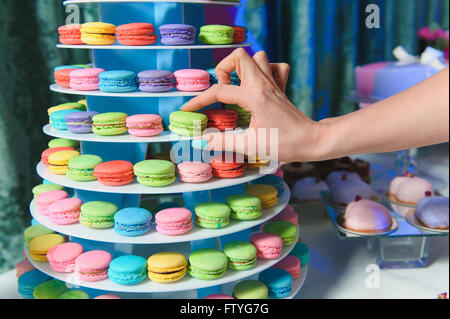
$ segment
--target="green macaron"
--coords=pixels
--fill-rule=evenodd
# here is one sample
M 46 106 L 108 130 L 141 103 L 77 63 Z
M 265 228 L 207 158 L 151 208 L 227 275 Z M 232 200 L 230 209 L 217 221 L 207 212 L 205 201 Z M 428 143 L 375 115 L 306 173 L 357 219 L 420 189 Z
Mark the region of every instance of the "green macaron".
M 235 270 L 248 270 L 254 267 L 256 263 L 257 250 L 254 245 L 248 242 L 242 241 L 234 241 L 226 244 L 223 248 L 223 252 L 228 258 L 228 268 Z
M 141 184 L 146 186 L 155 187 L 166 186 L 173 183 L 176 179 L 175 172 L 175 166 L 172 162 L 164 160 L 145 160 L 138 163 L 134 165 L 134 173 L 137 177 L 137 181 Z
M 57 299 L 90 299 L 88 294 L 85 292 L 81 290 L 77 290 L 73 289 L 75 290 L 70 290 L 65 292 L 59 296 L 58 297 Z
M 232 44 L 233 42 L 234 29 L 230 26 L 218 25 L 205 25 L 200 28 L 199 41 L 204 44 L 219 45 Z
M 82 205 L 79 218 L 79 222 L 84 225 L 91 228 L 100 229 L 112 227 L 114 226 L 114 214 L 118 211 L 118 207 L 114 204 L 109 202 L 101 201 L 92 201 L 86 203 Z
M 195 213 L 196 217 L 195 220 L 197 225 L 204 228 L 217 229 L 225 227 L 229 224 L 230 220 L 230 216 L 231 210 L 228 206 L 222 203 L 214 202 L 203 202 L 195 206 Z
M 282 238 L 283 242 L 283 245 L 290 245 L 294 243 L 296 241 L 298 233 L 298 227 L 295 225 L 289 222 L 285 221 L 275 221 L 267 223 L 263 228 L 264 233 L 268 233 L 276 235 Z
M 232 110 L 238 113 L 238 126 L 247 126 L 250 124 L 251 118 L 251 113 L 247 111 L 241 107 L 237 105 L 231 104 L 227 104 L 223 107 L 226 109 Z
M 176 111 L 170 114 L 170 123 L 169 128 L 172 132 L 181 136 L 198 136 L 202 135 L 207 126 L 208 118 L 205 114 L 193 112 Z
M 33 186 L 32 192 L 34 196 L 35 197 L 40 194 L 51 191 L 56 190 L 64 190 L 64 187 L 62 186 L 50 183 L 46 184 L 41 184 L 34 187 Z
M 68 291 L 68 289 L 65 283 L 61 281 L 57 280 L 51 280 L 42 283 L 37 286 L 33 291 L 33 297 L 36 299 L 56 299 L 61 295 L 67 291 Z
M 24 239 L 27 246 L 28 246 L 32 239 L 42 235 L 52 234 L 56 232 L 44 226 L 39 224 L 40 225 L 34 225 L 29 227 L 25 229 L 24 234 Z
M 190 255 L 189 260 L 188 271 L 190 275 L 196 278 L 203 280 L 213 280 L 218 278 L 224 275 L 226 271 L 227 267 L 228 259 L 226 255 L 218 250 L 209 248 L 196 250 Z
M 92 128 L 93 133 L 102 136 L 110 136 L 119 135 L 124 133 L 128 130 L 126 126 L 126 118 L 129 116 L 125 113 L 119 112 L 109 112 L 107 113 L 103 113 L 95 115 L 92 119 L 93 123 Z
M 94 167 L 104 162 L 100 156 L 92 155 L 80 155 L 71 158 L 68 163 L 68 169 L 66 173 L 66 176 L 75 181 L 79 181 L 80 182 L 96 180 L 97 179 L 94 175 Z
M 48 146 L 49 148 L 64 147 L 72 147 L 76 149 L 80 148 L 79 147 L 79 141 L 72 140 L 68 139 L 57 138 L 49 141 Z
M 255 280 L 245 280 L 240 282 L 234 287 L 233 292 L 233 297 L 237 299 L 268 299 L 268 287 L 263 283 L 259 281 Z
M 231 209 L 231 218 L 239 220 L 252 220 L 258 218 L 262 215 L 261 201 L 258 197 L 242 194 L 238 194 L 236 195 L 231 195 L 226 198 L 226 203 Z

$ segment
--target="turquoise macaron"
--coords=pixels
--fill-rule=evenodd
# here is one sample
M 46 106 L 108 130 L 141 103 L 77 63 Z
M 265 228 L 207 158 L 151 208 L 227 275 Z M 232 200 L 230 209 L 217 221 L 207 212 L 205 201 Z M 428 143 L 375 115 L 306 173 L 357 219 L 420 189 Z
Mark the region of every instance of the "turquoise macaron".
M 25 273 L 19 277 L 18 282 L 18 293 L 24 298 L 29 299 L 33 299 L 33 291 L 36 287 L 42 283 L 51 279 L 52 278 L 38 270 L 32 270 Z
M 136 73 L 131 71 L 123 70 L 117 70 L 113 71 L 108 71 L 100 73 L 99 78 L 99 89 L 104 92 L 111 93 L 119 93 L 132 92 L 137 90 L 137 82 Z
M 151 212 L 146 209 L 142 208 L 134 207 L 129 207 L 119 210 L 114 216 L 114 220 L 115 224 L 114 228 L 115 232 L 123 236 L 131 237 L 135 236 L 139 236 L 144 234 L 148 232 L 151 228 L 152 224 L 152 216 Z
M 65 120 L 66 115 L 76 112 L 81 112 L 80 110 L 74 109 L 66 109 L 68 110 L 63 110 L 54 112 L 50 114 L 50 119 L 51 127 L 55 129 L 62 130 L 67 130 L 67 124 Z
M 133 285 L 137 284 L 141 282 L 147 278 L 147 261 L 144 257 L 133 255 L 125 255 L 114 259 L 109 265 L 108 274 L 109 279 L 115 283 L 122 285 Z
M 298 243 L 293 249 L 290 253 L 289 255 L 293 256 L 299 259 L 302 267 L 308 264 L 308 263 L 310 259 L 310 250 L 308 246 L 306 244 L 302 243 Z
M 277 268 L 271 268 L 267 269 L 260 273 L 259 280 L 267 286 L 269 290 L 269 297 L 274 298 L 282 298 L 286 297 L 291 293 L 292 287 L 293 279 L 290 273 L 285 270 Z

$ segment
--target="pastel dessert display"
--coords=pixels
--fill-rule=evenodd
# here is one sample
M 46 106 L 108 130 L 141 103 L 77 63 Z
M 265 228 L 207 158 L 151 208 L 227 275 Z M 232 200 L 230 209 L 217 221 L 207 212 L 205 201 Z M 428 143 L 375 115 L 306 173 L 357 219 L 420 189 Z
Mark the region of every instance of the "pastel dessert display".
M 275 268 L 271 268 L 265 270 L 259 274 L 259 278 L 258 279 L 268 287 L 269 297 L 274 298 L 283 298 L 288 296 L 291 292 L 292 287 L 293 279 L 290 273 L 283 269 Z
M 393 179 L 390 185 L 388 193 L 389 198 L 393 201 L 408 205 L 415 205 L 421 198 L 425 197 L 427 192 L 430 192 L 433 196 L 434 192 L 433 185 L 428 181 L 420 177 L 415 176 L 408 172 L 404 176 L 400 176 Z
M 328 175 L 326 179 L 326 183 L 330 189 L 338 182 L 342 179 L 344 175 L 345 175 L 347 179 L 353 180 L 357 179 L 355 180 L 361 179 L 360 175 L 358 173 L 349 171 L 333 171 Z
M 67 192 L 63 190 L 52 190 L 54 191 L 50 191 L 37 195 L 34 200 L 37 210 L 38 213 L 47 216 L 48 214 L 48 209 L 51 204 L 60 200 L 67 198 L 69 196 Z
M 212 294 L 205 297 L 202 299 L 234 299 L 234 298 L 228 295 L 219 293 L 217 294 Z
M 256 263 L 257 254 L 257 250 L 254 245 L 248 242 L 244 241 L 234 241 L 228 243 L 224 245 L 223 249 L 223 253 L 228 257 L 228 268 L 239 271 L 252 269 Z
M 234 178 L 239 177 L 243 175 L 245 171 L 244 163 L 240 161 L 238 157 L 234 154 L 227 154 L 223 154 L 214 156 L 210 162 L 214 176 L 222 178 Z
M 298 215 L 297 213 L 291 205 L 287 205 L 281 212 L 270 220 L 271 221 L 275 221 L 280 220 L 289 222 L 297 226 L 299 225 L 298 219 Z
M 118 112 L 106 112 L 108 113 L 103 113 L 95 115 L 92 119 L 93 123 L 92 128 L 93 133 L 100 136 L 113 136 L 122 134 L 127 132 L 126 120 L 128 116 L 126 113 Z
M 58 138 L 56 138 L 49 141 L 48 146 L 49 148 L 64 147 L 72 147 L 75 149 L 79 148 L 79 141 L 72 140 L 68 139 Z
M 170 123 L 169 128 L 172 132 L 181 136 L 198 136 L 202 135 L 207 126 L 208 119 L 207 116 L 201 113 L 180 111 L 176 111 L 170 114 Z
M 195 39 L 196 29 L 194 26 L 185 24 L 166 24 L 160 26 L 159 29 L 161 36 L 161 44 L 172 46 L 173 45 L 190 45 L 195 44 Z
M 60 225 L 67 225 L 69 224 L 78 223 L 80 211 L 82 203 L 82 200 L 75 198 L 65 198 L 67 199 L 62 199 L 52 203 L 47 209 L 49 221 L 55 224 Z
M 134 115 L 126 118 L 126 125 L 129 134 L 134 136 L 141 137 L 147 137 L 160 135 L 163 132 L 162 117 L 156 114 L 137 114 L 139 115 Z
M 15 267 L 16 273 L 16 278 L 18 278 L 20 277 L 27 272 L 37 269 L 29 262 L 29 260 L 25 258 L 26 259 L 19 261 L 21 262 L 16 263 Z
M 133 46 L 150 45 L 156 43 L 158 36 L 154 33 L 156 28 L 150 23 L 130 23 L 128 24 L 124 24 L 116 27 L 115 33 L 116 33 L 117 40 L 120 44 L 125 45 Z
M 288 255 L 279 262 L 270 268 L 277 268 L 282 269 L 286 271 L 291 275 L 293 279 L 300 277 L 301 273 L 301 263 L 299 259 L 293 256 L 289 255 Z
M 128 184 L 133 182 L 135 177 L 133 170 L 133 165 L 131 162 L 119 160 L 101 163 L 94 168 L 94 175 L 98 180 L 102 184 L 108 186 L 119 186 Z
M 70 159 L 79 155 L 81 154 L 77 151 L 71 150 L 66 150 L 64 151 L 59 151 L 52 154 L 48 157 L 48 162 L 49 166 L 48 167 L 50 172 L 56 175 L 65 175 L 68 169 L 68 163 Z
M 235 111 L 238 115 L 237 125 L 240 126 L 247 126 L 250 124 L 251 118 L 251 113 L 247 111 L 241 107 L 237 105 L 230 104 L 226 104 L 225 106 L 224 104 L 224 109 Z
M 440 196 L 431 196 L 431 193 L 428 193 L 429 196 L 424 197 L 418 201 L 415 211 L 415 215 L 418 220 L 424 225 L 429 228 L 439 230 L 449 230 L 449 198 Z
M 172 162 L 161 160 L 146 160 L 138 163 L 134 165 L 134 173 L 137 177 L 137 180 L 140 184 L 151 187 L 160 187 L 169 185 L 175 182 L 176 178 L 175 173 L 175 166 Z
M 207 126 L 215 128 L 221 131 L 224 131 L 229 129 L 233 129 L 237 127 L 238 116 L 237 112 L 231 110 L 219 109 L 210 109 L 202 111 L 208 118 L 208 122 Z
M 90 299 L 89 295 L 85 292 L 81 290 L 73 289 L 65 292 L 58 296 L 57 299 L 75 299 L 77 300 Z
M 209 180 L 213 177 L 212 170 L 211 166 L 207 163 L 201 162 L 183 162 L 177 165 L 177 171 L 180 181 L 187 183 L 200 183 L 205 182 Z
M 81 40 L 81 25 L 79 24 L 67 24 L 69 25 L 64 25 L 59 27 L 58 29 L 59 37 L 59 41 L 61 44 L 72 45 L 79 45 L 84 44 Z
M 84 253 L 84 249 L 82 245 L 74 242 L 68 242 L 56 246 L 50 249 L 47 254 L 47 258 L 50 266 L 54 271 L 62 273 L 70 273 L 75 271 L 75 261 L 80 255 Z
M 278 192 L 276 188 L 272 186 L 263 184 L 252 184 L 254 185 L 247 186 L 245 189 L 245 193 L 249 195 L 258 197 L 261 201 L 262 209 L 272 207 L 276 205 L 278 201 Z
M 65 116 L 65 120 L 68 131 L 78 134 L 85 133 L 92 133 L 92 126 L 93 122 L 92 118 L 99 113 L 98 112 L 90 111 L 83 111 L 81 112 L 76 112 L 70 113 Z
M 336 204 L 344 206 L 348 204 L 354 200 L 358 196 L 364 199 L 374 199 L 375 195 L 370 185 L 359 179 L 348 179 L 346 174 L 344 174 L 341 179 L 335 183 L 331 189 L 331 201 Z
M 29 242 L 29 252 L 31 259 L 36 261 L 47 262 L 47 252 L 52 248 L 60 244 L 64 243 L 64 237 L 58 234 L 47 234 L 36 237 Z
M 168 283 L 177 281 L 181 279 L 186 275 L 188 263 L 185 256 L 180 253 L 176 252 L 162 252 L 151 255 L 147 261 L 148 275 L 149 279 L 156 282 L 164 283 Z
M 113 45 L 116 41 L 116 35 L 115 37 L 116 28 L 113 24 L 98 22 L 91 22 L 82 24 L 81 29 L 81 39 L 83 43 L 90 45 Z
M 69 68 L 59 69 L 54 71 L 54 77 L 56 85 L 66 88 L 70 88 L 70 73 L 73 71 L 77 70 L 79 68 L 71 67 L 73 68 Z
M 166 92 L 172 90 L 174 87 L 174 76 L 172 72 L 163 70 L 144 70 L 137 74 L 139 86 L 139 90 L 141 91 L 153 93 L 162 92 Z
M 279 257 L 282 251 L 283 241 L 280 236 L 263 232 L 255 233 L 250 236 L 250 242 L 256 247 L 257 251 L 257 257 L 263 259 L 275 259 Z
M 195 218 L 196 224 L 200 227 L 212 229 L 217 229 L 222 228 L 228 226 L 230 221 L 230 217 L 231 209 L 226 205 L 222 203 L 216 202 L 203 202 L 205 203 L 200 203 L 195 206 Z
M 92 201 L 85 203 L 81 206 L 79 220 L 80 223 L 85 226 L 96 229 L 102 229 L 109 228 L 114 226 L 114 216 L 118 210 L 118 207 L 114 204 L 109 202 L 101 201 Z
M 103 163 L 103 159 L 96 155 L 92 155 L 87 154 L 83 155 L 79 155 L 71 158 L 68 163 L 68 169 L 65 175 L 72 180 L 80 182 L 96 180 L 96 178 L 94 175 L 94 168 L 99 164 Z
M 392 217 L 388 209 L 379 203 L 357 197 L 354 202 L 349 203 L 345 210 L 344 219 L 344 227 L 349 230 L 361 233 L 373 234 L 374 233 L 382 233 L 391 229 L 393 221 L 392 222 Z
M 161 210 L 155 215 L 156 229 L 158 232 L 169 236 L 173 236 L 185 234 L 191 230 L 193 226 L 192 216 L 192 212 L 185 208 L 177 207 L 174 207 Z
M 261 201 L 258 197 L 242 194 L 234 194 L 236 195 L 231 195 L 226 198 L 227 205 L 231 208 L 231 212 L 230 217 L 237 220 L 253 220 L 258 218 L 263 214 L 262 210 Z
M 142 208 L 134 207 L 129 207 L 120 210 L 115 213 L 114 218 L 114 228 L 115 232 L 123 236 L 133 237 L 142 235 L 150 231 L 152 224 L 152 216 L 151 212 L 146 209 Z
M 70 88 L 75 90 L 82 91 L 94 91 L 99 89 L 99 75 L 106 70 L 99 68 L 88 68 L 86 69 L 73 70 L 69 75 L 70 77 Z
M 269 294 L 268 288 L 265 284 L 260 281 L 254 280 L 244 280 L 235 285 L 233 289 L 233 297 L 236 299 L 267 299 Z
M 48 159 L 51 154 L 62 151 L 66 151 L 70 150 L 75 151 L 75 148 L 71 147 L 53 147 L 55 148 L 51 148 L 44 150 L 41 154 L 41 161 L 43 165 L 48 166 L 49 166 Z
M 298 233 L 298 227 L 290 222 L 280 220 L 278 221 L 274 221 L 267 223 L 263 228 L 263 232 L 279 236 L 283 241 L 283 245 L 292 245 L 296 241 Z
M 234 30 L 233 37 L 233 43 L 236 44 L 244 43 L 247 39 L 247 34 L 248 30 L 246 27 L 240 26 L 232 26 L 233 30 Z
M 113 259 L 109 266 L 108 273 L 109 279 L 113 282 L 122 285 L 134 285 L 139 283 L 147 278 L 147 260 L 141 256 L 131 255 L 126 255 Z
M 310 249 L 306 244 L 302 243 L 297 243 L 289 255 L 296 257 L 300 261 L 301 265 L 301 267 L 305 266 L 309 263 L 310 257 Z
M 57 299 L 57 298 L 68 290 L 66 283 L 62 281 L 56 280 L 48 280 L 50 281 L 45 281 L 35 287 L 33 291 L 33 295 L 34 299 Z
M 65 120 L 66 116 L 72 113 L 81 112 L 80 110 L 76 109 L 64 109 L 66 110 L 62 110 L 51 113 L 49 119 L 51 127 L 55 129 L 62 130 L 67 130 L 67 124 Z
M 78 279 L 88 282 L 94 282 L 103 280 L 108 278 L 108 269 L 112 259 L 111 253 L 101 250 L 92 250 L 82 254 L 76 258 L 75 263 L 75 273 Z
M 319 201 L 321 192 L 325 192 L 329 191 L 329 187 L 328 187 L 327 183 L 316 178 L 306 177 L 296 182 L 293 189 L 293 197 L 301 202 L 312 201 Z
M 44 235 L 48 234 L 52 234 L 56 233 L 52 230 L 44 226 L 39 224 L 40 225 L 32 225 L 25 229 L 24 234 L 24 238 L 26 246 L 29 246 L 29 243 L 35 238 Z
M 23 274 L 23 275 L 18 278 L 18 292 L 23 298 L 28 299 L 34 299 L 33 292 L 36 287 L 42 283 L 51 279 L 49 276 L 38 270 L 33 270 Z
M 227 267 L 228 263 L 228 259 L 226 255 L 220 251 L 210 248 L 204 248 L 193 251 L 189 257 L 188 271 L 191 276 L 201 280 L 212 280 L 217 279 L 221 277 L 225 274 Z
M 175 84 L 175 88 L 180 91 L 190 92 L 194 92 L 203 91 L 210 87 L 210 76 L 208 72 L 204 70 L 196 69 L 184 69 L 174 72 Z
M 123 93 L 136 91 L 137 89 L 136 73 L 132 71 L 124 70 L 114 70 L 110 71 L 102 72 L 99 76 L 99 90 L 103 92 L 110 93 Z
M 200 28 L 199 41 L 204 44 L 217 45 L 233 44 L 233 38 L 234 30 L 231 26 L 217 25 L 205 25 Z

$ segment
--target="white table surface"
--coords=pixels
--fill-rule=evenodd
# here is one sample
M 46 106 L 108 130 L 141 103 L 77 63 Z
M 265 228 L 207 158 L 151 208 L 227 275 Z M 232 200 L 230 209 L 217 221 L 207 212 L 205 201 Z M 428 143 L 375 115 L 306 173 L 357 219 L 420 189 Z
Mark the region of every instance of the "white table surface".
M 366 272 L 366 267 L 374 263 L 375 259 L 369 254 L 365 240 L 339 240 L 329 220 L 323 211 L 318 210 L 304 210 L 299 212 L 302 241 L 310 246 L 312 252 L 306 282 L 302 290 L 298 293 L 297 298 L 335 298 L 344 299 L 373 298 L 371 299 L 385 298 L 389 299 L 396 298 L 436 299 L 439 293 L 449 292 L 449 237 L 430 238 L 430 264 L 427 268 L 415 269 L 380 270 L 379 288 L 366 288 L 366 279 L 370 274 Z M 426 170 L 430 175 L 439 176 L 449 182 L 449 153 L 448 144 L 424 149 L 419 154 L 419 159 L 422 169 Z M 15 271 L 11 271 L 0 275 L 0 298 L 18 298 Z M 362 156 L 372 162 L 388 165 L 393 163 L 394 154 L 383 154 L 381 155 L 368 155 Z M 446 196 L 450 195 L 448 186 L 441 192 Z

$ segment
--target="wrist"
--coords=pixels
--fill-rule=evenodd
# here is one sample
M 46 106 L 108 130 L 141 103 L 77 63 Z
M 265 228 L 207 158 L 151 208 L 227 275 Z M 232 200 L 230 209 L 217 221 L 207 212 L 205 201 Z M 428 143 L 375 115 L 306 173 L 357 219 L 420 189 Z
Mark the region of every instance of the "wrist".
M 311 157 L 310 161 L 320 161 L 335 158 L 335 140 L 337 136 L 336 134 L 332 134 L 333 130 L 332 128 L 333 124 L 332 119 L 327 119 L 314 123 L 314 127 L 312 136 L 313 140 L 312 144 L 314 149 L 312 150 Z

